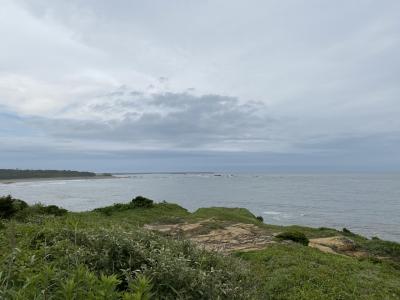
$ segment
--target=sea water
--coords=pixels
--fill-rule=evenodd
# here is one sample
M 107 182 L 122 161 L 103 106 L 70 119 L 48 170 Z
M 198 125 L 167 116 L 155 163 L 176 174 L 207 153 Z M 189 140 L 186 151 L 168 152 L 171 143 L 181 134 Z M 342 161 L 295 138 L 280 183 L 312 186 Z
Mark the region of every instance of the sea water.
M 245 207 L 255 214 L 263 217 L 266 223 L 282 225 L 294 224 L 317 227 L 331 227 L 339 229 L 345 227 L 352 231 L 369 237 L 374 236 L 389 240 L 400 241 L 400 175 L 396 174 L 201 174 L 192 173 L 188 174 L 133 174 L 119 175 L 115 178 L 103 179 L 49 180 L 0 184 L 0 195 L 10 194 L 29 203 L 55 204 L 72 211 L 85 211 L 119 202 L 128 202 L 138 194 L 156 200 L 177 203 L 191 211 L 201 207 L 219 206 L 232 207 Z

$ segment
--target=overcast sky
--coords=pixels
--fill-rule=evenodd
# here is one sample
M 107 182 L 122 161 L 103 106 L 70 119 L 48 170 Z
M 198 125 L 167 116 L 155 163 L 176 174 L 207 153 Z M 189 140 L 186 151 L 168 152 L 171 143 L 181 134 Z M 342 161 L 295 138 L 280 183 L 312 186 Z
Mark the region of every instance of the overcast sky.
M 47 168 L 104 171 L 386 171 L 400 171 L 400 1 L 348 1 L 295 0 L 291 1 L 184 1 L 34 0 L 0 0 L 0 168 Z

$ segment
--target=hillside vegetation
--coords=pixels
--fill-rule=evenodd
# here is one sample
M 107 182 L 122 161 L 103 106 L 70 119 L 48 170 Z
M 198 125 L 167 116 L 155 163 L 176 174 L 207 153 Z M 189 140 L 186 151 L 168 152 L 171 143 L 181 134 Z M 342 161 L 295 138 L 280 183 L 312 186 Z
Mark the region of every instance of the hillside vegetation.
M 400 299 L 400 244 L 361 237 L 350 232 L 324 228 L 317 229 L 297 226 L 285 227 L 264 224 L 246 209 L 214 208 L 203 208 L 193 213 L 175 204 L 157 203 L 143 197 L 137 197 L 130 202 L 97 209 L 91 212 L 73 213 L 54 206 L 35 205 L 30 207 L 24 201 L 4 196 L 0 201 L 0 256 L 0 299 Z M 259 249 L 248 251 L 213 251 L 205 250 L 202 243 L 203 239 L 229 233 L 232 228 L 239 232 L 238 239 L 247 231 L 265 236 L 265 245 Z M 327 238 L 339 236 L 353 241 L 356 250 L 349 252 L 335 248 L 335 255 L 305 245 L 316 238 Z M 350 253 L 364 253 L 358 258 Z
M 30 170 L 8 169 L 0 169 L 0 180 L 19 179 L 47 178 L 51 178 L 74 177 L 93 177 L 97 174 L 90 172 L 84 172 L 65 170 Z

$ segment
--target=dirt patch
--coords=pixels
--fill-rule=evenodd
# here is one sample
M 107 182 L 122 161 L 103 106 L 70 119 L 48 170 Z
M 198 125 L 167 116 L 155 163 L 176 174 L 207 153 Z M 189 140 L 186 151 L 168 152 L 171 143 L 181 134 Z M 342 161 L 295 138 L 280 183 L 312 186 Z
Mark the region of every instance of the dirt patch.
M 333 249 L 333 250 L 342 251 L 353 251 L 356 249 L 356 245 L 354 241 L 345 237 L 341 236 L 335 236 L 333 237 L 321 238 L 311 239 L 310 242 L 310 246 L 315 245 L 319 245 L 326 246 Z
M 196 223 L 190 223 L 163 225 L 145 225 L 145 228 L 175 235 L 180 234 L 206 249 L 225 253 L 229 253 L 235 251 L 246 251 L 262 249 L 270 243 L 274 243 L 272 235 L 268 235 L 261 229 L 255 225 L 239 223 L 235 224 L 219 224 L 208 220 Z
M 361 251 L 357 250 L 357 246 L 355 242 L 347 237 L 341 236 L 336 236 L 332 237 L 322 238 L 311 239 L 309 245 L 311 247 L 318 249 L 323 252 L 336 254 L 340 254 L 349 256 L 358 257 L 364 257 L 368 256 L 368 253 Z
M 317 243 L 310 242 L 309 245 L 310 247 L 315 248 L 323 252 L 328 253 L 335 254 L 339 254 L 336 252 L 331 248 L 327 246 L 322 245 Z
M 144 225 L 144 228 L 172 234 L 177 234 L 181 232 L 188 232 L 192 230 L 194 230 L 201 227 L 203 225 L 200 223 L 184 223 L 180 224 L 172 224 L 152 225 Z

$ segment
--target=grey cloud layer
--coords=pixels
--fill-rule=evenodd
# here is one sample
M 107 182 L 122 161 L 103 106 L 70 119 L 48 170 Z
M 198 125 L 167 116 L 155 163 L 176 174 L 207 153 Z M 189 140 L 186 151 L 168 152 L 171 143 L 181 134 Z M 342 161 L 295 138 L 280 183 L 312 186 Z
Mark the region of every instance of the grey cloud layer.
M 333 168 L 337 162 L 351 165 L 353 161 L 389 165 L 389 160 L 398 165 L 400 118 L 400 34 L 399 1 L 348 0 L 330 1 L 265 1 L 261 0 L 239 1 L 124 1 L 3 0 L 0 12 L 0 33 L 2 40 L 0 55 L 0 161 L 11 161 L 11 165 L 45 153 L 59 162 L 62 156 L 82 162 L 92 154 L 127 161 L 147 150 L 153 163 L 158 155 L 172 160 L 170 152 L 178 153 L 188 161 L 191 153 L 203 153 L 205 159 L 210 157 L 210 152 L 219 152 L 212 160 L 257 165 L 256 160 L 268 160 L 272 164 L 313 164 L 314 159 Z M 13 153 L 20 153 L 19 158 L 13 157 Z
M 266 106 L 261 103 L 253 102 L 240 103 L 237 98 L 214 95 L 193 96 L 187 93 L 172 93 L 145 95 L 137 91 L 121 90 L 106 95 L 87 105 L 87 109 L 95 115 L 108 116 L 115 116 L 107 120 L 97 120 L 89 115 L 87 120 L 81 120 L 61 118 L 54 119 L 44 118 L 32 118 L 32 123 L 56 137 L 129 142 L 138 147 L 142 146 L 153 147 L 162 145 L 174 148 L 185 148 L 190 149 L 208 147 L 215 149 L 231 146 L 234 150 L 241 150 L 251 147 L 252 142 L 262 140 L 268 140 L 269 127 L 274 121 L 268 116 Z M 81 107 L 74 107 L 69 110 L 81 109 Z

